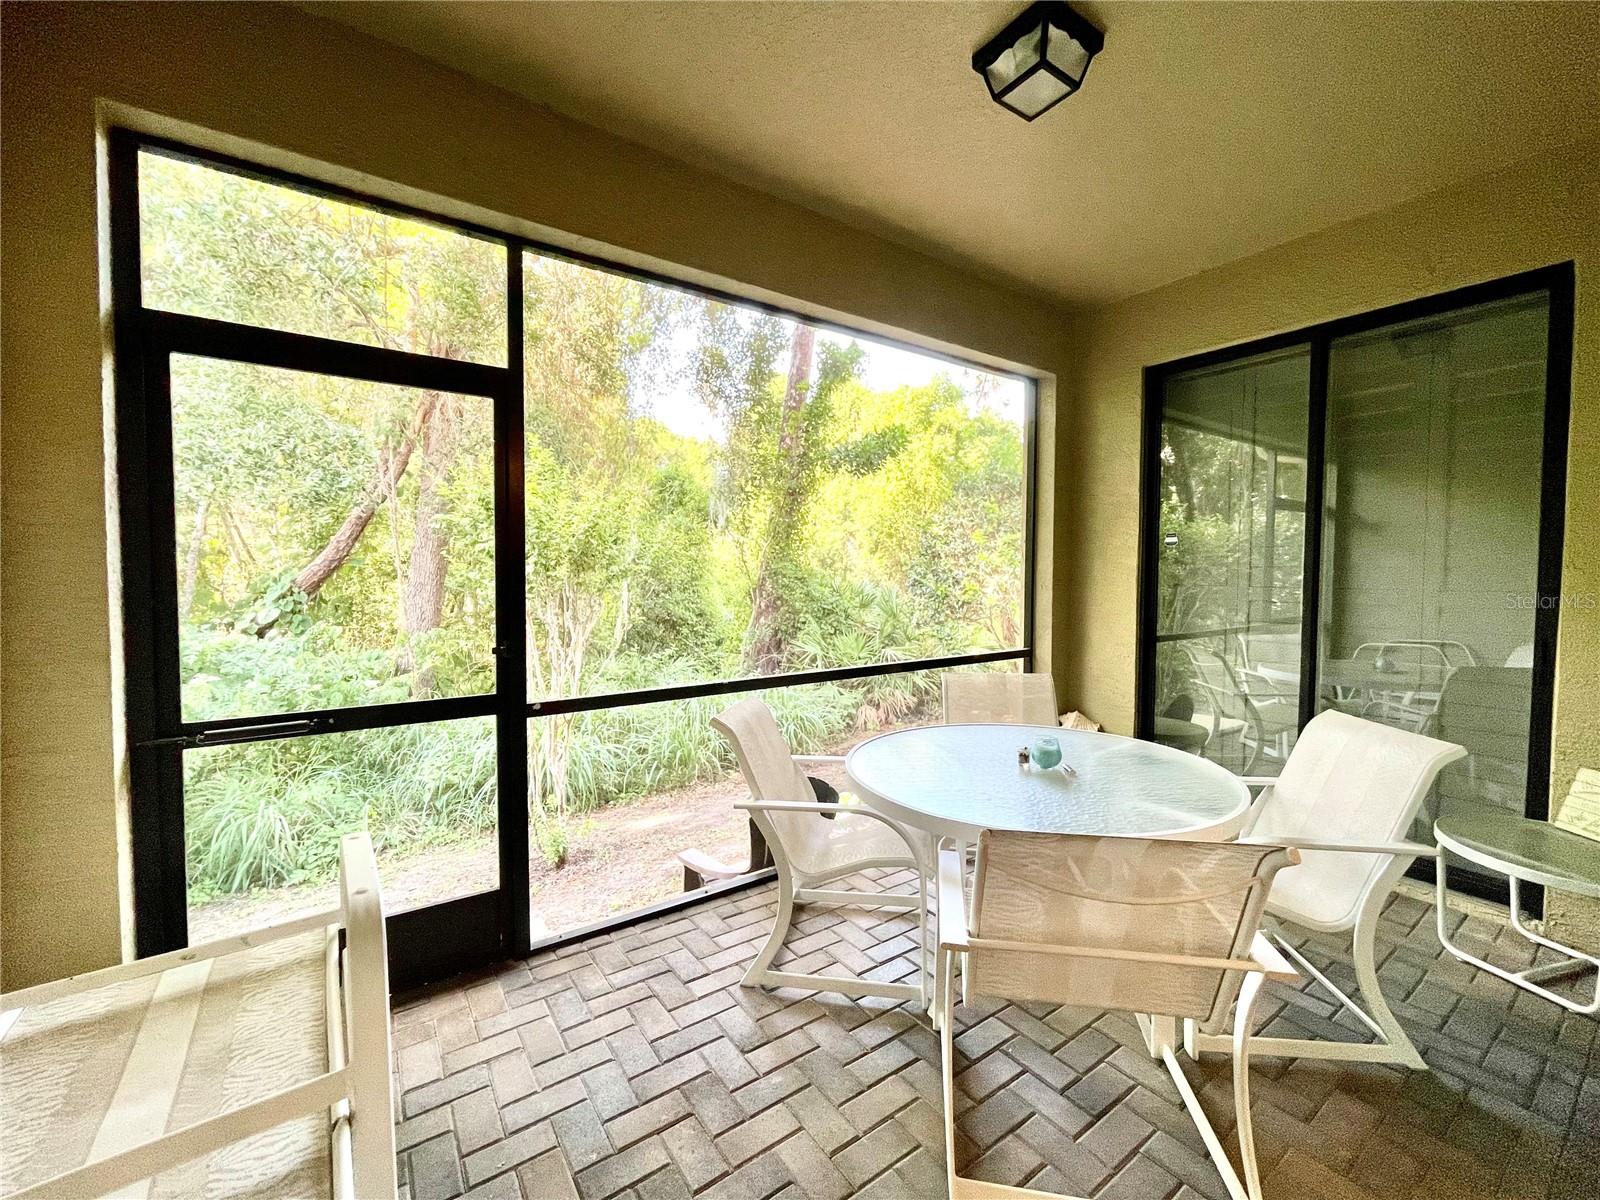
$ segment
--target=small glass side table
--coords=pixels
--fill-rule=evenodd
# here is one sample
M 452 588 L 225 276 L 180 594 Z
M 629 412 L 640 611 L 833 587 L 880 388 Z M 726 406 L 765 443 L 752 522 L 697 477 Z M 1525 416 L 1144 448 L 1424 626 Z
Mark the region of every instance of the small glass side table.
M 1574 1012 L 1586 1014 L 1600 1013 L 1600 958 L 1531 931 L 1520 919 L 1519 888 L 1522 881 L 1600 899 L 1600 843 L 1578 834 L 1494 808 L 1476 807 L 1444 816 L 1435 823 L 1434 833 L 1441 852 L 1436 872 L 1438 937 L 1443 947 L 1455 957 Z M 1512 972 L 1488 962 L 1457 945 L 1449 938 L 1445 917 L 1447 858 L 1449 853 L 1509 878 L 1511 925 L 1523 938 L 1564 955 L 1562 960 Z M 1543 981 L 1590 968 L 1597 972 L 1594 993 L 1587 1003 L 1570 999 L 1541 986 Z

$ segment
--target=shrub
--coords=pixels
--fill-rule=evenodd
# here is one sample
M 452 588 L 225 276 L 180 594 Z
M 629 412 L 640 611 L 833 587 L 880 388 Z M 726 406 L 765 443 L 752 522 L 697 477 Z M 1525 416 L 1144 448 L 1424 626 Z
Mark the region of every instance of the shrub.
M 734 767 L 731 751 L 710 726 L 710 719 L 739 697 L 713 696 L 689 700 L 596 711 L 584 714 L 572 723 L 567 800 L 574 811 L 590 811 L 617 802 L 719 777 Z M 820 748 L 848 728 L 857 702 L 849 692 L 833 684 L 794 689 L 776 689 L 760 694 L 772 708 L 781 730 L 798 752 Z
M 497 817 L 493 722 L 482 719 L 302 737 L 192 751 L 186 755 L 185 808 L 190 892 L 196 899 L 259 888 L 324 882 L 336 876 L 340 836 L 364 828 L 379 851 L 407 851 L 461 840 L 494 829 Z M 720 776 L 733 769 L 732 754 L 708 722 L 737 696 L 712 697 L 599 711 L 574 717 L 570 731 L 569 806 L 579 813 Z M 280 711 L 306 707 L 306 672 L 314 663 L 317 707 L 409 698 L 404 680 L 359 679 L 367 658 L 360 653 L 305 655 L 286 665 L 282 649 L 270 650 L 252 635 L 223 634 L 205 643 L 194 661 L 210 667 L 190 686 L 223 711 Z M 823 749 L 849 727 L 860 697 L 848 687 L 821 685 L 761 693 L 796 751 Z M 568 831 L 559 821 L 534 813 L 533 830 L 539 851 L 553 865 L 560 865 L 568 850 Z M 621 661 L 615 676 L 655 680 L 662 665 Z M 221 671 L 256 672 L 244 677 L 220 675 Z
M 185 811 L 190 892 L 197 897 L 257 888 L 325 881 L 336 875 L 339 838 L 347 832 L 368 829 L 378 850 L 394 851 L 454 841 L 493 828 L 496 816 L 493 726 L 483 719 L 240 744 L 186 754 Z

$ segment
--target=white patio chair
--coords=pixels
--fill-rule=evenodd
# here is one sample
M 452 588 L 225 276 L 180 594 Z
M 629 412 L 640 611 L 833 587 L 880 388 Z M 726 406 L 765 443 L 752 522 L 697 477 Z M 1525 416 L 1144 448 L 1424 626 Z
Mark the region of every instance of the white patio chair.
M 770 847 L 778 873 L 779 905 L 772 933 L 742 979 L 744 986 L 790 987 L 849 995 L 915 999 L 925 1007 L 927 999 L 926 939 L 931 850 L 926 837 L 863 805 L 819 804 L 800 763 L 843 762 L 839 756 L 793 756 L 766 704 L 746 698 L 711 720 L 711 725 L 731 744 L 753 799 L 735 806 L 748 812 Z M 796 903 L 847 905 L 918 913 L 918 979 L 915 984 L 882 982 L 842 976 L 775 971 L 770 968 L 787 935 Z M 825 887 L 867 869 L 910 867 L 918 872 L 918 892 L 877 892 Z
M 1354 661 L 1376 663 L 1386 661 L 1402 671 L 1406 668 L 1437 668 L 1447 677 L 1459 667 L 1477 665 L 1477 659 L 1471 648 L 1458 641 L 1446 640 L 1405 639 L 1385 642 L 1370 642 L 1359 645 L 1351 656 Z M 1409 691 L 1376 690 L 1359 710 L 1359 715 L 1419 732 L 1427 732 L 1437 712 L 1442 690 L 1433 688 Z M 1351 712 L 1348 702 L 1340 707 Z
M 1280 762 L 1286 759 L 1298 711 L 1298 697 L 1291 698 L 1275 690 L 1267 694 L 1265 682 L 1259 685 L 1265 694 L 1258 696 L 1240 678 L 1226 658 L 1213 651 L 1191 647 L 1186 650 L 1192 666 L 1191 685 L 1200 693 L 1194 721 L 1211 732 L 1205 748 L 1214 752 L 1214 761 L 1223 761 L 1230 740 L 1237 739 L 1242 761 L 1241 773 L 1248 775 L 1264 757 Z
M 1180 1065 L 1172 1038 L 1155 1044 L 1233 1200 L 1259 1200 L 1261 1195 L 1249 1106 L 1248 1065 L 1252 1013 L 1263 977 L 1293 980 L 1297 973 L 1258 932 L 1261 914 L 1275 874 L 1298 859 L 1293 849 L 1232 843 L 987 832 L 980 837 L 970 924 L 963 906 L 961 861 L 954 848 L 940 848 L 938 891 L 941 1056 L 948 1186 L 952 1198 L 1052 1195 L 961 1178 L 956 1163 L 950 972 L 956 955 L 963 957 L 973 993 L 1003 998 L 1192 1019 L 1206 1029 L 1220 1026 L 1234 1009 L 1232 1040 L 1237 1131 L 1244 1178 L 1242 1183 Z
M 1265 786 L 1247 815 L 1239 841 L 1295 846 L 1305 861 L 1279 878 L 1266 905 L 1270 915 L 1319 932 L 1351 933 L 1353 964 L 1364 1009 L 1279 936 L 1277 944 L 1374 1034 L 1374 1043 L 1264 1037 L 1254 1039 L 1257 1053 L 1294 1057 L 1394 1063 L 1425 1070 L 1425 1063 L 1383 997 L 1377 976 L 1375 939 L 1379 917 L 1398 879 L 1416 857 L 1437 857 L 1437 847 L 1405 840 L 1442 767 L 1467 755 L 1463 747 L 1329 709 L 1309 721 L 1281 773 L 1275 778 L 1246 778 L 1247 784 Z M 1227 1039 L 1189 1024 L 1184 1035 L 1190 1054 L 1227 1048 Z
M 1057 697 L 1053 677 L 1047 673 L 987 672 L 946 672 L 941 676 L 944 723 L 1008 723 L 1055 726 L 1058 721 Z

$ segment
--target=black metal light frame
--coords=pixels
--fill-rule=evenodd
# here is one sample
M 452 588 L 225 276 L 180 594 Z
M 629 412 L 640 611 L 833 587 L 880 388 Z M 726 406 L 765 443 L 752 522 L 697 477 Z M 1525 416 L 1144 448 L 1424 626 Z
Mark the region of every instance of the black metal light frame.
M 117 128 L 110 134 L 108 168 L 115 359 L 117 484 L 136 955 L 143 957 L 188 945 L 183 754 L 200 748 L 474 718 L 494 720 L 497 751 L 498 887 L 389 915 L 390 970 L 396 990 L 625 925 L 773 878 L 770 868 L 540 940 L 531 941 L 526 739 L 531 718 L 1011 660 L 1031 670 L 1033 655 L 1037 385 L 1029 378 L 782 308 L 612 262 L 161 137 Z M 1000 650 L 654 687 L 602 695 L 529 696 L 524 672 L 523 253 L 552 257 L 1021 380 L 1024 387 L 1024 644 Z M 203 720 L 184 719 L 179 678 L 170 361 L 176 353 L 475 396 L 493 405 L 496 605 L 495 688 L 485 694 Z M 141 284 L 138 155 L 143 150 L 425 222 L 506 247 L 506 362 L 501 366 L 454 360 L 152 309 L 144 305 Z
M 1036 0 L 972 55 L 972 66 L 983 78 L 993 100 L 1030 123 L 1078 91 L 1094 59 L 1103 48 L 1105 34 L 1062 0 Z M 1005 51 L 1012 48 L 1022 37 L 1037 28 L 1040 34 L 1038 61 L 1029 69 L 1022 72 L 1002 89 L 996 90 L 989 80 L 988 70 Z M 1009 103 L 1007 97 L 1041 72 L 1047 73 L 1066 88 L 1062 95 L 1035 113 L 1029 114 Z M 1081 76 L 1075 80 L 1049 59 L 1049 42 L 1052 25 L 1070 36 L 1087 51 L 1088 56 Z

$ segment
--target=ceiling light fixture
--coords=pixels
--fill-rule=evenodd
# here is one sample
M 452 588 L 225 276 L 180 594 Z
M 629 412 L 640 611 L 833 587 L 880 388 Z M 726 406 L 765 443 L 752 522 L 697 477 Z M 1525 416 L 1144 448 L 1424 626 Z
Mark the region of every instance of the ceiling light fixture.
M 993 100 L 1030 122 L 1078 90 L 1093 58 L 1103 48 L 1104 34 L 1062 0 L 1041 0 L 1032 4 L 972 56 L 972 67 L 983 76 Z

